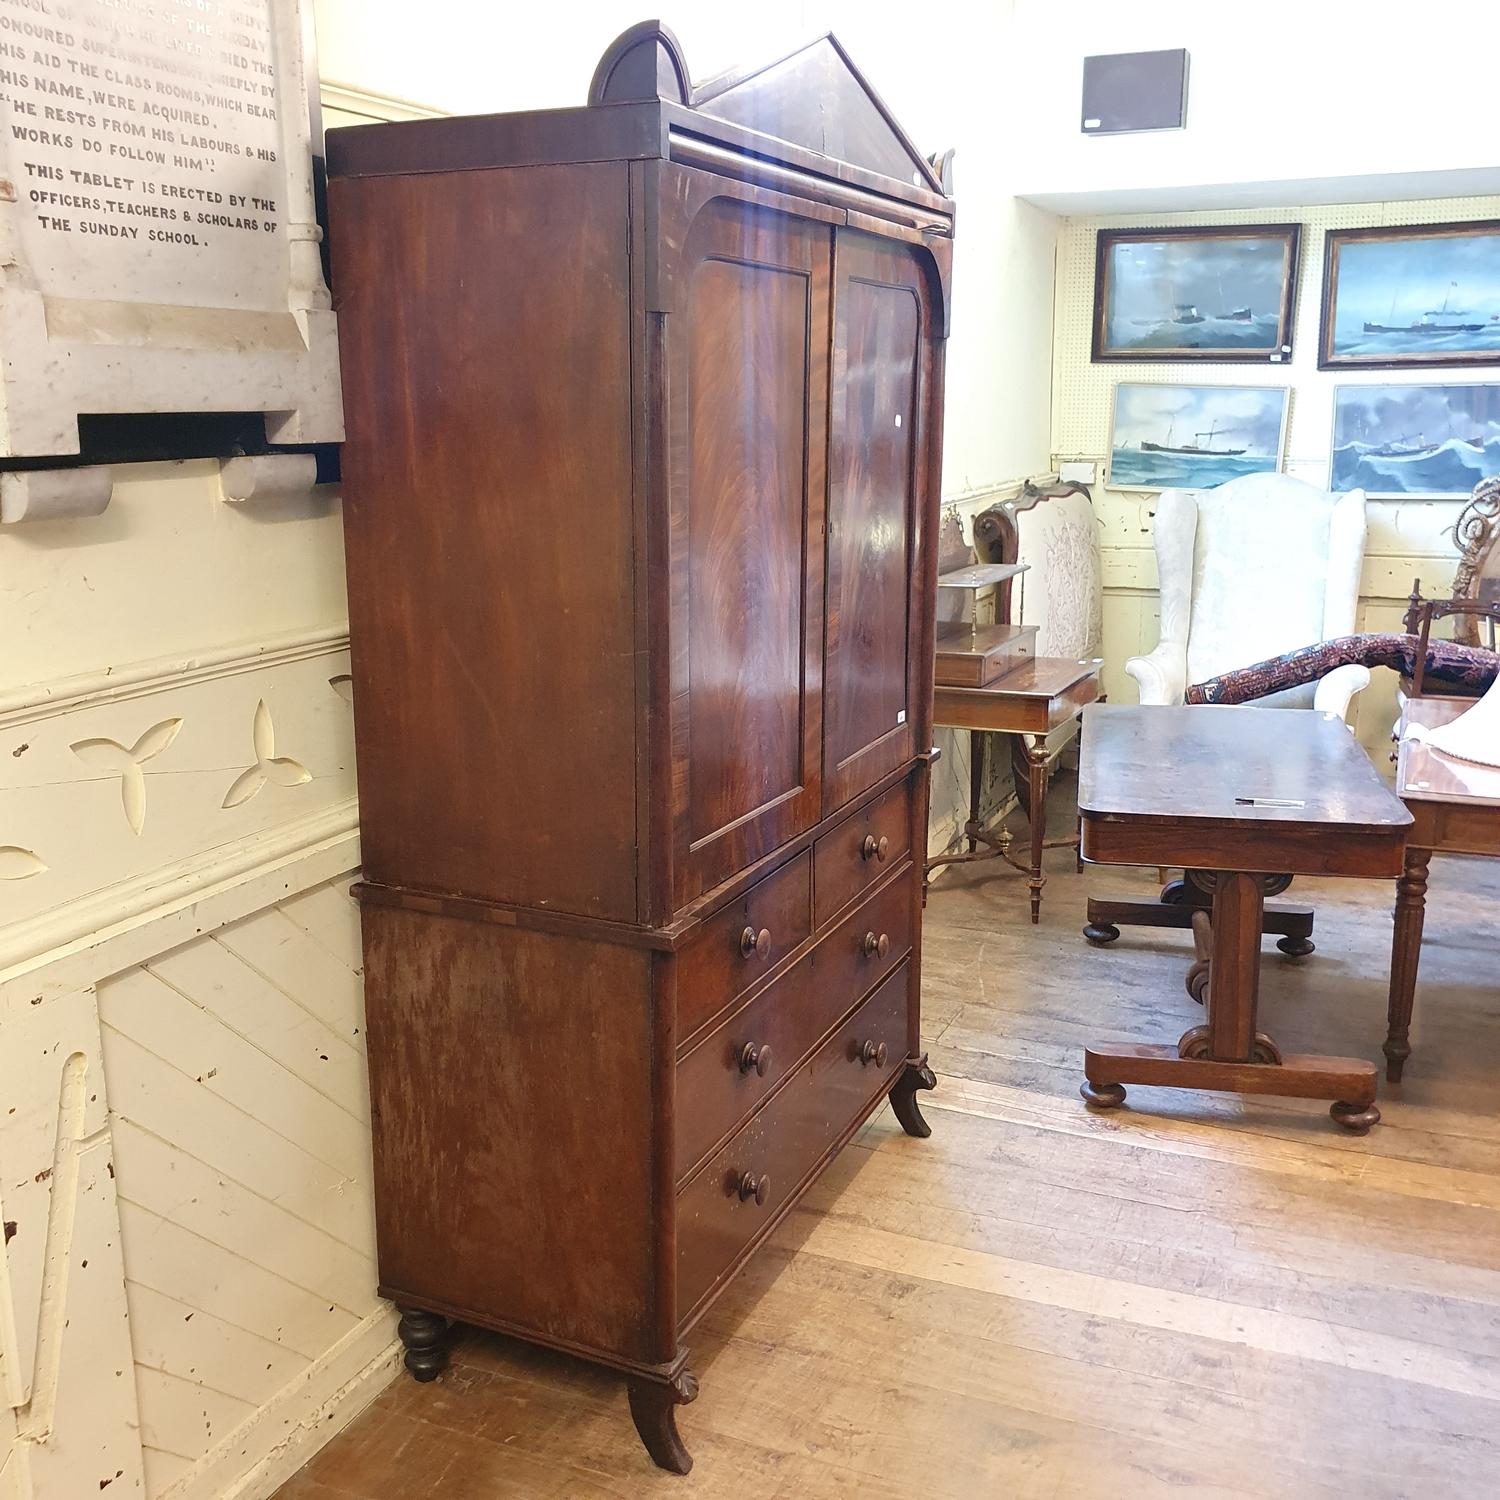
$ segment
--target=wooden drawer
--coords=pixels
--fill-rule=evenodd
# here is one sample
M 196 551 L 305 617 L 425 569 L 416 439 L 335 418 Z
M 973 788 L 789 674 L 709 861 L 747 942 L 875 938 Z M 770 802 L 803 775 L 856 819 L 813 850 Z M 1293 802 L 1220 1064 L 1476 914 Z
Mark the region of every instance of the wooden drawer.
M 842 1024 L 760 1112 L 731 1139 L 678 1194 L 678 1323 L 682 1325 L 762 1234 L 781 1216 L 809 1175 L 849 1131 L 877 1093 L 887 1088 L 905 1060 L 909 995 L 909 970 L 903 964 Z
M 910 877 L 905 877 L 848 916 L 789 971 L 763 989 L 703 1038 L 678 1064 L 676 1110 L 676 1175 L 679 1179 L 793 1070 L 828 1029 L 905 956 L 909 947 Z M 888 938 L 887 952 L 882 958 L 877 944 L 882 933 Z M 865 954 L 869 934 L 876 936 L 876 952 Z
M 811 853 L 803 853 L 762 880 L 705 923 L 677 954 L 677 983 L 678 1036 L 682 1041 L 765 975 L 810 935 L 811 881 Z
M 819 928 L 901 862 L 910 847 L 911 781 L 907 780 L 878 797 L 814 843 L 815 926 Z

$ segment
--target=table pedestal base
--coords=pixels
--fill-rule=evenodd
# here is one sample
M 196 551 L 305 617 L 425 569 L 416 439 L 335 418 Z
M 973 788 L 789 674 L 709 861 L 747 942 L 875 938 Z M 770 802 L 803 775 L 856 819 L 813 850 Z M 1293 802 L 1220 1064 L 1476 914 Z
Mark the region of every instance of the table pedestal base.
M 1185 1058 L 1172 1046 L 1126 1045 L 1085 1048 L 1085 1081 L 1079 1092 L 1092 1108 L 1112 1108 L 1124 1103 L 1127 1083 L 1206 1090 L 1219 1090 L 1276 1096 L 1334 1100 L 1329 1113 L 1336 1122 L 1355 1133 L 1364 1134 L 1381 1118 L 1375 1102 L 1378 1070 L 1366 1060 L 1308 1054 L 1287 1054 L 1280 1062 L 1222 1061 L 1209 1058 Z
M 1376 1107 L 1377 1075 L 1373 1063 L 1354 1058 L 1283 1054 L 1272 1039 L 1256 1029 L 1261 934 L 1274 914 L 1265 909 L 1266 876 L 1251 873 L 1194 871 L 1192 880 L 1212 901 L 1211 913 L 1200 906 L 1147 906 L 1153 913 L 1181 914 L 1181 920 L 1154 924 L 1193 927 L 1198 959 L 1190 973 L 1189 991 L 1205 1003 L 1206 1022 L 1185 1032 L 1175 1047 L 1140 1045 L 1086 1047 L 1082 1095 L 1092 1109 L 1115 1108 L 1125 1101 L 1125 1083 L 1332 1100 L 1331 1117 L 1347 1130 L 1363 1134 L 1381 1117 Z M 1090 901 L 1090 919 L 1094 921 L 1096 903 Z

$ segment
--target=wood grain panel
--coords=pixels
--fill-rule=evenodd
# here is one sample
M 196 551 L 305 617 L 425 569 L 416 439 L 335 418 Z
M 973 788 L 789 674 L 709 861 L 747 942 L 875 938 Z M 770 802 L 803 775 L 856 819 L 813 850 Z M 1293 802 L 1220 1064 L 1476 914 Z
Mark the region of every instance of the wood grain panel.
M 345 388 L 344 505 L 365 873 L 379 881 L 628 921 L 636 916 L 636 710 L 632 639 L 635 608 L 631 484 L 626 165 L 600 164 L 341 180 L 329 185 L 339 322 Z M 538 726 L 567 723 L 567 734 L 538 733 Z
M 915 707 L 931 667 L 919 674 L 921 623 L 912 610 L 917 512 L 925 467 L 922 370 L 928 311 L 922 274 L 909 250 L 845 230 L 836 240 L 834 362 L 831 403 L 835 413 L 829 455 L 829 533 L 825 636 L 825 807 L 832 811 L 915 753 Z
M 650 1274 L 652 1034 L 648 954 L 633 948 L 568 939 L 371 905 L 363 913 L 369 1017 L 378 1241 L 382 1284 L 392 1298 L 476 1310 L 504 1308 L 508 1322 L 546 1337 L 650 1361 Z M 540 1213 L 536 1206 L 561 1202 L 568 1211 Z
M 672 463 L 673 770 L 677 905 L 681 906 L 816 821 L 820 810 L 821 662 L 817 639 L 822 596 L 822 526 L 827 404 L 829 229 L 720 199 L 700 213 L 683 252 L 684 311 L 674 316 L 669 387 L 676 445 Z

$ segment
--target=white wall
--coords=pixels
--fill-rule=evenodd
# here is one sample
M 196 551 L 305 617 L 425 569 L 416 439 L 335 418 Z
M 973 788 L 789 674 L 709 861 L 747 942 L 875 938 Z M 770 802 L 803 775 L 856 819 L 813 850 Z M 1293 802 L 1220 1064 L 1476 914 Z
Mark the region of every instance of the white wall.
M 1377 198 L 1460 195 L 1500 190 L 1490 89 L 1459 83 L 1461 59 L 1492 58 L 1500 48 L 1500 8 L 1491 0 L 1438 0 L 1416 7 L 1407 0 L 1257 0 L 1252 6 L 1206 0 L 1016 0 L 1013 48 L 1006 65 L 1028 79 L 1025 152 L 1018 192 L 1067 212 L 1110 212 L 1139 203 L 1166 209 L 1282 202 L 1345 202 Z M 1190 51 L 1188 129 L 1095 139 L 1080 130 L 1080 86 L 1084 56 L 1181 47 Z M 1299 179 L 1323 183 L 1290 197 L 1287 186 Z

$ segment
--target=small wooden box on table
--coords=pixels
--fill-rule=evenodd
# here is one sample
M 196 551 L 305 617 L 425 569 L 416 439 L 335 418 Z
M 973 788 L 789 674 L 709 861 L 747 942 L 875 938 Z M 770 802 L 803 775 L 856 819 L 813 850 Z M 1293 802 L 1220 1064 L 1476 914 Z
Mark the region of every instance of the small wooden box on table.
M 1310 711 L 1234 706 L 1148 707 L 1098 705 L 1085 715 L 1079 794 L 1083 857 L 1095 863 L 1181 867 L 1212 904 L 1192 917 L 1198 961 L 1189 972 L 1188 992 L 1206 1005 L 1206 1023 L 1188 1029 L 1175 1046 L 1102 1046 L 1086 1048 L 1083 1098 L 1095 1108 L 1122 1104 L 1127 1083 L 1333 1100 L 1334 1121 L 1361 1134 L 1378 1121 L 1376 1068 L 1356 1058 L 1282 1054 L 1274 1041 L 1257 1027 L 1264 894 L 1290 875 L 1390 878 L 1399 874 L 1410 817 L 1339 718 Z
M 1388 1033 L 1383 1048 L 1387 1061 L 1387 1081 L 1400 1082 L 1410 1050 L 1409 1034 L 1420 956 L 1430 861 L 1435 852 L 1500 857 L 1500 768 L 1463 762 L 1407 735 L 1414 724 L 1436 729 L 1474 706 L 1474 697 L 1417 697 L 1406 702 L 1399 729 L 1397 792 L 1414 820 L 1407 842 L 1404 868 L 1397 885 L 1389 1002 Z

